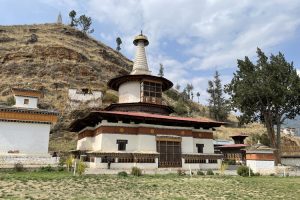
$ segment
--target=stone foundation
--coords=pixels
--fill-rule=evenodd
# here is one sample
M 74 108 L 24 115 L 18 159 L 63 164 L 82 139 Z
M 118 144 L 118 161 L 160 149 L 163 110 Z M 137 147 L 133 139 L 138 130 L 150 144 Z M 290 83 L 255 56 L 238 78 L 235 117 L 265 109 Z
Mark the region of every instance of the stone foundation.
M 52 157 L 48 154 L 37 155 L 25 154 L 0 154 L 0 168 L 13 168 L 17 162 L 22 164 L 24 168 L 37 168 L 50 165 L 50 166 L 55 167 L 58 165 L 59 161 L 59 157 Z

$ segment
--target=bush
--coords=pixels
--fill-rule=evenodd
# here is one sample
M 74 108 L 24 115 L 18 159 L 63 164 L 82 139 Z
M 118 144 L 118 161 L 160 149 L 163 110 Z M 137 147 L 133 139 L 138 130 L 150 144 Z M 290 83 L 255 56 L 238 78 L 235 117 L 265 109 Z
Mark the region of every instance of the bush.
M 79 163 L 78 161 L 76 172 L 80 175 L 82 175 L 85 171 L 87 167 L 85 163 L 83 161 L 79 160 Z
M 50 172 L 55 171 L 55 169 L 49 165 L 48 166 L 44 166 L 39 169 L 39 171 L 44 172 Z
M 65 167 L 61 166 L 58 166 L 57 169 L 57 171 L 65 171 Z
M 102 101 L 104 102 L 113 103 L 117 103 L 118 101 L 118 96 L 117 96 L 114 94 L 106 92 L 106 93 L 103 97 Z
M 70 171 L 72 167 L 73 161 L 74 159 L 72 155 L 70 155 L 65 161 L 66 166 L 68 171 Z
M 239 166 L 237 169 L 237 174 L 240 176 L 246 177 L 249 176 L 249 167 L 245 166 Z M 250 168 L 250 176 L 253 176 L 254 175 L 252 170 Z
M 202 171 L 198 170 L 197 172 L 197 176 L 198 175 L 202 176 L 206 174 Z
M 132 167 L 131 171 L 131 175 L 136 176 L 141 176 L 142 174 L 142 172 L 140 168 L 136 167 Z
M 229 165 L 236 165 L 236 161 L 234 160 L 227 160 L 223 162 L 226 163 Z
M 122 171 L 118 173 L 118 176 L 123 177 L 127 177 L 128 176 L 127 172 L 123 171 Z
M 261 176 L 261 174 L 257 172 L 258 173 L 254 173 L 254 176 Z
M 15 105 L 15 99 L 12 95 L 11 97 L 7 98 L 6 103 L 7 106 L 11 106 Z
M 14 165 L 14 169 L 16 172 L 20 172 L 25 170 L 23 164 L 21 163 L 15 163 Z
M 187 115 L 188 113 L 187 107 L 186 107 L 185 103 L 181 100 L 179 101 L 175 104 L 174 110 L 176 114 L 181 115 Z
M 210 169 L 208 169 L 206 173 L 206 175 L 214 175 L 214 172 Z
M 177 175 L 182 176 L 186 175 L 185 171 L 181 169 L 178 169 L 177 171 Z

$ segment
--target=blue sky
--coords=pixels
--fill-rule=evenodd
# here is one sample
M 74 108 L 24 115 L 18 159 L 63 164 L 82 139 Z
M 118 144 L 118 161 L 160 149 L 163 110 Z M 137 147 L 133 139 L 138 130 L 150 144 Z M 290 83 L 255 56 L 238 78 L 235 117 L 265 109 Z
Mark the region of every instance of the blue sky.
M 49 23 L 55 22 L 59 12 L 61 12 L 65 24 L 69 23 L 68 13 L 74 9 L 79 15 L 84 14 L 92 17 L 94 32 L 92 36 L 115 49 L 115 37 L 121 37 L 123 42 L 121 52 L 130 59 L 134 58 L 135 50 L 132 40 L 143 28 L 143 33 L 148 36 L 150 44 L 147 48 L 149 66 L 153 74 L 157 74 L 160 62 L 165 66 L 165 77 L 184 87 L 187 83 L 192 83 L 197 91 L 201 92 L 201 102 L 205 104 L 208 97 L 206 91 L 208 80 L 212 79 L 215 69 L 220 72 L 223 83 L 228 83 L 231 79 L 233 73 L 236 69 L 236 60 L 248 56 L 255 62 L 256 47 L 260 47 L 267 55 L 275 54 L 279 51 L 285 54 L 287 61 L 293 61 L 296 68 L 300 71 L 300 0 L 294 0 L 229 0 L 225 1 L 209 0 L 142 0 L 48 0 L 0 0 L 0 25 L 32 24 Z

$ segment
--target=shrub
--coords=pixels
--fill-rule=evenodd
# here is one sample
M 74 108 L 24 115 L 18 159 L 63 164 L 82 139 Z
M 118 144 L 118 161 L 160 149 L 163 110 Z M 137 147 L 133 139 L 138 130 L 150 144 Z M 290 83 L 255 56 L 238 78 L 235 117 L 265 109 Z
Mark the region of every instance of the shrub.
M 258 173 L 254 173 L 254 176 L 261 176 L 261 174 L 257 172 Z
M 131 175 L 137 176 L 141 176 L 142 174 L 142 172 L 140 168 L 136 167 L 132 167 L 131 171 Z
M 177 171 L 177 175 L 182 176 L 186 175 L 185 171 L 181 169 L 178 169 Z
M 249 176 L 249 167 L 245 166 L 241 165 L 243 166 L 239 166 L 237 169 L 237 174 L 240 176 L 246 177 Z M 253 176 L 254 175 L 252 170 L 250 168 L 250 176 Z
M 78 161 L 76 172 L 80 175 L 82 175 L 85 171 L 87 167 L 85 163 L 83 161 L 79 160 L 79 163 Z
M 228 164 L 226 162 L 222 162 L 222 163 L 220 167 L 220 173 L 223 175 L 225 171 L 228 167 Z
M 50 172 L 55 171 L 55 169 L 49 165 L 48 166 L 44 166 L 39 169 L 39 171 L 44 172 Z
M 66 159 L 65 163 L 67 167 L 67 170 L 70 171 L 73 163 L 73 159 L 74 159 L 72 155 L 71 155 Z
M 63 166 L 58 166 L 57 169 L 59 171 L 65 171 L 65 167 Z
M 214 175 L 214 172 L 210 169 L 208 169 L 206 173 L 206 175 Z
M 113 103 L 117 103 L 118 101 L 118 96 L 117 96 L 114 94 L 106 92 L 106 93 L 103 97 L 102 101 L 104 102 Z
M 24 171 L 24 167 L 22 163 L 15 163 L 14 165 L 14 169 L 17 173 L 18 172 Z
M 229 165 L 236 165 L 236 161 L 234 160 L 227 160 L 223 162 L 226 163 Z
M 206 174 L 202 171 L 198 170 L 197 172 L 197 176 L 198 175 L 202 176 Z
M 123 171 L 122 171 L 118 173 L 118 176 L 123 177 L 127 177 L 128 176 L 127 172 Z
M 187 107 L 186 107 L 185 103 L 181 100 L 179 100 L 175 105 L 174 110 L 176 114 L 181 115 L 187 115 L 188 113 Z
M 11 106 L 15 105 L 15 99 L 12 95 L 11 97 L 7 98 L 6 103 L 7 106 Z

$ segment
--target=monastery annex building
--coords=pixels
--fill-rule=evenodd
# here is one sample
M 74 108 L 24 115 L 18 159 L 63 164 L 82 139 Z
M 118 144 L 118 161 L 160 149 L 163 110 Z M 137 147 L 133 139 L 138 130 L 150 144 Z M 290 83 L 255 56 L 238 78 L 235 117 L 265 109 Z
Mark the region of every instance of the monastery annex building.
M 137 49 L 132 72 L 128 75 L 123 76 L 111 79 L 108 83 L 109 88 L 118 91 L 119 97 L 119 102 L 106 107 L 104 111 L 92 111 L 84 118 L 74 121 L 70 126 L 71 131 L 78 132 L 77 150 L 72 152 L 78 156 L 83 156 L 91 168 L 107 168 L 109 161 L 112 169 L 128 169 L 135 166 L 145 169 L 170 168 L 199 169 L 217 168 L 221 161 L 222 154 L 214 154 L 213 135 L 213 129 L 224 124 L 221 122 L 198 118 L 192 118 L 169 116 L 174 110 L 162 102 L 162 93 L 172 87 L 173 83 L 165 78 L 152 75 L 148 67 L 145 49 L 149 42 L 146 36 L 142 34 L 136 36 L 133 42 Z

